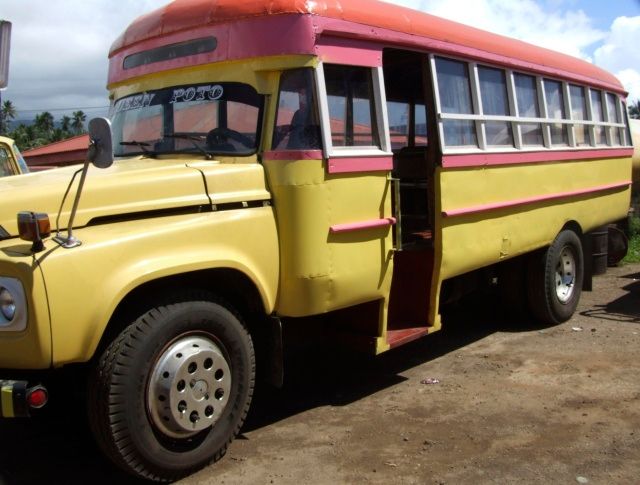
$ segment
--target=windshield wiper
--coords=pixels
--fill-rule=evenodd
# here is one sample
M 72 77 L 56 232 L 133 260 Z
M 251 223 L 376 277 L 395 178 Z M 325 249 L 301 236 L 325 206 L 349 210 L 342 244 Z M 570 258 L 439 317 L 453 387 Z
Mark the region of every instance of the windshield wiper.
M 145 155 L 151 158 L 155 158 L 156 154 L 155 152 L 147 149 L 146 147 L 150 146 L 150 144 L 146 142 L 142 142 L 131 140 L 133 141 L 126 141 L 120 142 L 121 147 L 122 146 L 135 146 L 140 147 L 144 154 Z
M 193 145 L 200 153 L 204 155 L 207 160 L 211 160 L 213 158 L 212 154 L 208 152 L 196 142 L 200 142 L 204 140 L 204 137 L 196 135 L 182 134 L 167 134 L 163 136 L 166 138 L 183 139 L 191 141 Z

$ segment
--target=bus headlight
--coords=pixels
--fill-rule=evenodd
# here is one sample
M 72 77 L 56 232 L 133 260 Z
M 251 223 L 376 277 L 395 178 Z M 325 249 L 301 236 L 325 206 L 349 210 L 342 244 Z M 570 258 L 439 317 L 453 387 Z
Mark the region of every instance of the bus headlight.
M 5 277 L 0 277 L 0 332 L 5 331 L 21 331 L 26 328 L 27 320 L 27 310 L 26 297 L 23 286 L 18 279 Z

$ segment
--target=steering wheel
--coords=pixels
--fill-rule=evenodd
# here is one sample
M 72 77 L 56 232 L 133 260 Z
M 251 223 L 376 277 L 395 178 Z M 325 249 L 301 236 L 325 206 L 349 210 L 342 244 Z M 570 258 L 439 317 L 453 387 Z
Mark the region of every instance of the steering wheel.
M 246 148 L 254 148 L 254 142 L 250 137 L 230 128 L 219 127 L 211 130 L 207 133 L 206 140 L 207 146 L 213 147 L 227 143 L 229 139 L 230 139 L 239 143 Z

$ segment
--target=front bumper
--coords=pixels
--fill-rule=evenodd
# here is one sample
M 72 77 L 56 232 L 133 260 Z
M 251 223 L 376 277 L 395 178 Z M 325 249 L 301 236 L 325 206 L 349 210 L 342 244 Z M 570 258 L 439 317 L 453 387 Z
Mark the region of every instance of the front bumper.
M 30 410 L 40 408 L 44 406 L 48 399 L 48 394 L 45 388 L 41 385 L 37 385 L 29 387 L 28 381 L 4 380 L 0 380 L 0 409 L 2 418 L 26 417 L 30 417 Z

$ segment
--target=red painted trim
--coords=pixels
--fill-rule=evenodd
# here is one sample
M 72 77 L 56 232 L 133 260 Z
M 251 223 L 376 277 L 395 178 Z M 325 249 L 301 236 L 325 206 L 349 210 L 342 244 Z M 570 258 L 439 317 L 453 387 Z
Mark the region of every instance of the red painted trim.
M 325 0 L 321 2 L 296 0 L 244 1 L 230 0 L 180 0 L 172 3 L 137 19 L 113 44 L 111 54 L 127 49 L 131 46 L 152 38 L 192 30 L 202 25 L 219 25 L 226 22 L 233 23 L 239 20 L 260 17 L 283 17 L 293 15 L 320 18 L 328 23 L 341 21 L 348 27 L 341 26 L 342 36 L 347 38 L 358 25 L 368 40 L 376 40 L 382 32 L 404 33 L 404 43 L 420 44 L 423 39 L 427 38 L 475 49 L 481 59 L 488 59 L 487 53 L 498 53 L 504 56 L 522 60 L 541 69 L 549 68 L 576 74 L 611 85 L 614 92 L 623 92 L 624 88 L 613 75 L 587 62 L 516 40 L 483 31 L 410 9 L 378 2 L 363 0 Z M 322 29 L 317 29 L 311 35 L 323 35 Z M 288 40 L 288 31 L 277 34 Z M 274 46 L 273 54 L 279 53 Z
M 369 67 L 378 67 L 382 66 L 382 46 L 375 43 L 352 39 L 333 37 L 322 37 L 315 48 L 318 55 L 323 62 L 334 64 L 342 64 Z
M 389 330 L 387 332 L 387 342 L 390 346 L 390 348 L 395 348 L 410 342 L 428 334 L 432 327 L 415 327 L 413 328 L 409 328 Z
M 591 188 L 545 195 L 512 200 L 503 202 L 487 204 L 458 209 L 443 211 L 442 214 L 445 217 L 452 217 L 507 208 L 539 202 L 554 200 L 595 193 L 615 189 L 625 188 L 631 185 L 632 181 L 628 181 L 612 184 L 608 184 Z
M 510 44 L 508 50 L 512 55 L 497 54 L 481 48 L 469 47 L 446 40 L 438 40 L 435 33 L 422 32 L 418 33 L 391 30 L 330 18 L 316 17 L 316 30 L 323 35 L 351 38 L 386 45 L 405 46 L 436 54 L 447 54 L 527 72 L 541 74 L 605 89 L 625 96 L 628 94 L 614 76 L 607 72 L 583 61 L 551 50 L 536 47 L 526 43 L 505 37 L 496 36 L 496 41 L 502 41 L 503 46 L 500 50 L 504 50 L 504 42 Z M 534 50 L 538 53 L 535 57 L 540 58 L 539 62 L 524 60 L 515 56 Z M 558 66 L 564 63 L 564 67 L 552 67 L 547 61 L 552 57 Z M 582 70 L 586 74 L 578 74 L 577 70 Z M 573 67 L 575 71 L 568 70 Z M 453 25 L 459 27 L 459 23 Z
M 550 76 L 608 90 L 626 96 L 624 89 L 611 74 L 585 62 L 549 50 L 537 48 L 522 42 L 482 33 L 496 41 L 506 42 L 509 49 L 501 48 L 510 55 L 494 53 L 481 48 L 464 46 L 447 40 L 437 40 L 438 28 L 434 28 L 433 22 L 449 24 L 442 19 L 418 14 L 422 24 L 419 32 L 407 25 L 407 32 L 372 26 L 359 23 L 314 15 L 284 13 L 275 15 L 245 19 L 228 19 L 228 23 L 211 24 L 200 27 L 185 26 L 181 29 L 164 35 L 160 32 L 140 34 L 138 41 L 137 34 L 126 40 L 117 39 L 110 55 L 109 84 L 149 73 L 225 60 L 292 54 L 316 54 L 316 39 L 320 50 L 322 45 L 336 47 L 327 51 L 327 55 L 336 55 L 338 59 L 356 61 L 358 54 L 354 42 L 361 42 L 369 46 L 368 51 L 375 51 L 382 46 L 403 46 L 433 53 L 464 57 L 513 69 Z M 208 36 L 213 35 L 218 39 L 218 47 L 214 52 L 161 62 L 126 70 L 122 70 L 122 60 L 128 55 L 160 46 Z M 522 54 L 535 60 L 523 60 L 517 57 Z M 456 28 L 462 28 L 457 24 L 450 24 Z M 344 43 L 344 39 L 350 39 L 351 43 Z M 554 63 L 548 62 L 553 57 Z
M 448 168 L 521 164 L 530 163 L 596 159 L 630 157 L 633 155 L 633 148 L 622 148 L 618 149 L 605 149 L 562 151 L 520 152 L 515 151 L 507 153 L 478 153 L 468 154 L 446 155 L 443 158 L 443 167 Z
M 334 158 L 329 159 L 328 164 L 328 172 L 332 174 L 341 173 L 351 173 L 377 171 L 390 171 L 393 167 L 393 158 L 390 156 L 382 156 L 378 157 L 356 157 Z
M 110 57 L 108 80 L 109 84 L 123 81 L 135 77 L 167 70 L 229 60 L 275 55 L 314 54 L 315 38 L 312 20 L 309 16 L 295 15 L 282 15 L 269 17 L 239 20 L 229 24 L 211 25 L 177 32 L 148 39 L 132 44 L 125 49 L 118 51 Z M 125 70 L 123 66 L 124 58 L 132 54 L 163 46 L 214 35 L 217 40 L 217 48 L 212 52 L 184 57 L 162 62 L 153 63 Z
M 263 159 L 268 160 L 318 160 L 323 159 L 323 152 L 320 150 L 273 150 L 264 152 Z
M 385 227 L 395 225 L 397 221 L 394 217 L 387 217 L 389 218 L 378 219 L 353 223 L 342 224 L 332 225 L 330 228 L 330 233 L 334 234 L 341 233 L 351 232 L 374 228 Z

